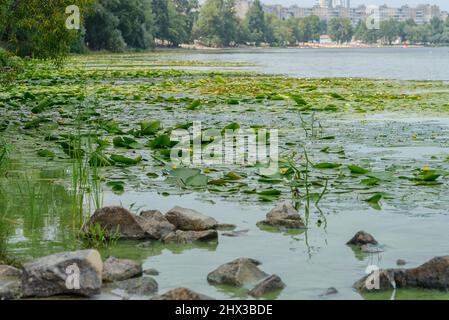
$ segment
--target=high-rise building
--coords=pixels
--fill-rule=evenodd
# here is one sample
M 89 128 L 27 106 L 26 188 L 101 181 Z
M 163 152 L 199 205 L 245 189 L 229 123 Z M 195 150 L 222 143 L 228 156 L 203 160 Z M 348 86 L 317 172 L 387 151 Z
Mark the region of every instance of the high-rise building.
M 318 2 L 317 3 L 319 7 L 324 8 L 332 8 L 332 4 L 333 0 L 318 0 Z
M 350 8 L 350 0 L 333 0 L 332 2 L 332 6 L 335 8 L 339 7 L 346 8 Z

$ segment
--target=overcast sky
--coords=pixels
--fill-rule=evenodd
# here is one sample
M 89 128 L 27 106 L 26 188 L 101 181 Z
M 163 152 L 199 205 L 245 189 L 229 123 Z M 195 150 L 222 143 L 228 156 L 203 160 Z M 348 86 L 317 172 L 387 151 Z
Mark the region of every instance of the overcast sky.
M 361 4 L 372 5 L 379 5 L 386 4 L 393 7 L 398 7 L 402 5 L 407 4 L 411 6 L 414 6 L 418 4 L 427 3 L 439 5 L 443 10 L 449 10 L 449 0 L 351 0 L 351 7 L 356 6 Z M 317 0 L 260 0 L 264 3 L 269 4 L 282 4 L 286 6 L 290 5 L 295 4 L 302 6 L 311 6 L 315 4 Z

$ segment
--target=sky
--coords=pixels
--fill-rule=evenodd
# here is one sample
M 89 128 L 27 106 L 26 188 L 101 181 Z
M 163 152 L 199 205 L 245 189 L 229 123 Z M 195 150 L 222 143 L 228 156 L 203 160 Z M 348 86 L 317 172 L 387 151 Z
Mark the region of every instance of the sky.
M 418 4 L 426 3 L 439 5 L 442 10 L 449 10 L 449 0 L 351 0 L 351 7 L 353 7 L 361 4 L 370 5 L 379 5 L 386 4 L 392 7 L 399 7 L 407 3 L 410 6 L 414 6 Z M 311 6 L 315 4 L 317 0 L 260 0 L 264 3 L 269 4 L 281 4 L 285 6 L 289 6 L 295 4 L 302 6 Z

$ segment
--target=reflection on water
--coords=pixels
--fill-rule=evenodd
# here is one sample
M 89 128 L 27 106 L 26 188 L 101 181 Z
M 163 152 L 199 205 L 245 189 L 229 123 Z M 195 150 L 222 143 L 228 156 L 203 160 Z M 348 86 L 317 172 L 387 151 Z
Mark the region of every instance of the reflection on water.
M 78 220 L 72 215 L 71 198 L 65 187 L 46 177 L 49 171 L 45 170 L 39 173 L 31 172 L 16 173 L 12 176 L 0 179 L 0 195 L 1 199 L 0 212 L 4 234 L 9 239 L 8 251 L 21 258 L 35 257 L 56 252 L 78 248 L 79 244 L 76 240 L 76 235 L 79 228 Z

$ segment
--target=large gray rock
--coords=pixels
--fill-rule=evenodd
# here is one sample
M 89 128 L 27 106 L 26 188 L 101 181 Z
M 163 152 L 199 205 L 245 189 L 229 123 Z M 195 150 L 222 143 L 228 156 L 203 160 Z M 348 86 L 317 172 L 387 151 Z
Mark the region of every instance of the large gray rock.
M 19 299 L 22 295 L 22 288 L 21 279 L 22 271 L 14 267 L 5 265 L 0 265 L 0 300 Z
M 248 294 L 254 297 L 260 297 L 269 293 L 281 290 L 285 288 L 286 284 L 282 281 L 280 277 L 276 275 L 271 275 L 271 276 L 263 280 L 256 285 L 253 289 L 248 292 Z
M 279 204 L 269 212 L 266 214 L 266 219 L 258 223 L 260 224 L 282 228 L 293 229 L 302 229 L 306 227 L 301 217 L 296 209 L 288 202 L 284 202 Z
M 161 241 L 167 244 L 170 243 L 186 244 L 195 242 L 199 241 L 201 242 L 216 241 L 218 238 L 218 233 L 216 230 L 196 231 L 186 231 L 178 230 L 171 233 L 166 236 Z
M 145 227 L 149 227 L 148 228 L 147 232 L 156 238 L 160 239 L 164 237 L 168 234 L 172 232 L 176 229 L 174 225 L 169 222 L 160 211 L 154 210 L 145 211 L 141 212 L 140 216 L 146 219 Z
M 359 246 L 361 247 L 365 245 L 377 245 L 378 243 L 371 234 L 368 233 L 364 231 L 358 231 L 347 243 L 347 245 Z
M 186 288 L 178 288 L 171 290 L 159 296 L 157 296 L 152 300 L 185 300 L 183 301 L 192 300 L 215 300 L 212 298 L 207 296 Z
M 395 288 L 417 288 L 438 290 L 445 291 L 449 291 L 449 256 L 443 256 L 434 258 L 422 265 L 416 268 L 406 269 L 393 269 L 381 270 L 377 272 L 378 282 L 380 284 L 377 289 L 375 288 L 370 290 L 370 279 L 373 279 L 372 275 L 365 276 L 354 284 L 354 287 L 361 292 L 371 291 L 376 290 L 383 291 Z
M 90 227 L 97 224 L 106 229 L 108 232 L 113 233 L 118 232 L 121 238 L 130 239 L 152 239 L 159 240 L 162 236 L 174 229 L 169 224 L 158 221 L 154 218 L 152 219 L 148 219 L 144 217 L 135 215 L 123 208 L 119 207 L 107 207 L 96 210 L 88 223 L 84 227 L 84 232 L 89 233 Z
M 185 231 L 202 231 L 207 230 L 214 229 L 220 224 L 214 218 L 206 216 L 202 214 L 197 211 L 190 209 L 183 208 L 176 206 L 165 214 L 165 216 L 169 222 L 173 224 L 177 229 Z
M 240 258 L 233 261 L 220 266 L 215 270 L 208 274 L 207 279 L 209 283 L 219 285 L 223 284 L 238 287 L 242 286 L 249 283 L 255 283 L 269 275 L 262 271 L 257 267 L 260 263 L 256 260 L 247 258 Z
M 125 293 L 129 295 L 146 296 L 150 296 L 155 294 L 158 290 L 158 284 L 154 278 L 150 277 L 140 277 L 138 278 L 134 278 L 122 281 L 115 282 L 111 285 L 119 289 L 124 291 Z
M 134 261 L 125 259 L 118 259 L 114 257 L 110 257 L 103 263 L 103 269 L 102 278 L 104 282 L 109 282 L 126 280 L 132 278 L 142 275 L 142 265 Z
M 64 294 L 86 296 L 92 296 L 100 293 L 102 282 L 103 263 L 99 252 L 95 250 L 80 250 L 82 251 L 60 253 L 40 258 L 24 264 L 22 277 L 23 293 L 23 297 L 47 297 Z

